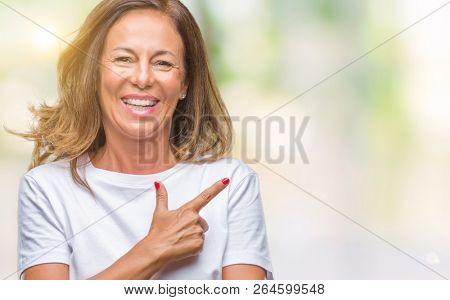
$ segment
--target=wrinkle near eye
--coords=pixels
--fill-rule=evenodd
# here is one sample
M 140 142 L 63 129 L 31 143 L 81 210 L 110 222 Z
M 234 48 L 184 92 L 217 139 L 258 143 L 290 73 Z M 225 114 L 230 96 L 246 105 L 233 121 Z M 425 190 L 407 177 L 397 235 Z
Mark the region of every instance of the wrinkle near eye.
M 105 61 L 110 63 L 114 63 L 114 58 L 104 58 Z

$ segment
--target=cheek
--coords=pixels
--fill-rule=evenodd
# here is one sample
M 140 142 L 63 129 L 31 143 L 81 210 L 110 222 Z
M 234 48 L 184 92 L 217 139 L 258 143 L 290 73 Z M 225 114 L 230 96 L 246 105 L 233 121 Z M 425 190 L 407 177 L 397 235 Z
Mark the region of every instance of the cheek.
M 175 74 L 165 74 L 159 77 L 159 82 L 164 89 L 167 98 L 171 99 L 169 100 L 174 100 L 171 98 L 173 98 L 178 101 L 179 94 L 181 90 L 182 83 L 181 81 L 181 77 L 177 74 L 173 73 Z
M 109 98 L 113 96 L 123 82 L 124 80 L 120 75 L 119 73 L 115 73 L 110 70 L 103 68 L 101 72 L 100 78 L 100 82 L 101 88 L 100 88 L 102 96 L 105 97 Z

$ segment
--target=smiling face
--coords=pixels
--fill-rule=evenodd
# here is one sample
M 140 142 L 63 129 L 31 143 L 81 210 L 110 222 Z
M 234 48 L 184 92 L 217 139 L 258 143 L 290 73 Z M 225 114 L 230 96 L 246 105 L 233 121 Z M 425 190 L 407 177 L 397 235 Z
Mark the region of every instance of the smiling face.
M 169 131 L 161 130 L 169 124 L 179 99 L 186 94 L 187 87 L 184 83 L 184 49 L 182 40 L 171 19 L 161 12 L 151 9 L 137 9 L 128 12 L 111 27 L 106 37 L 104 48 L 101 57 L 99 92 L 104 128 L 106 134 L 113 132 L 126 137 L 144 139 L 158 132 L 163 132 L 168 136 Z

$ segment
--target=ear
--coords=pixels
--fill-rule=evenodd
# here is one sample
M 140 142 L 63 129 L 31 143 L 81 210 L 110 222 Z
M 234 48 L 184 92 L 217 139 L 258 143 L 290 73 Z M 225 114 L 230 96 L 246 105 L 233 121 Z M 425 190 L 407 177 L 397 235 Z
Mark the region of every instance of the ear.
M 181 90 L 180 96 L 180 100 L 185 100 L 187 94 L 188 86 L 187 84 L 184 84 Z

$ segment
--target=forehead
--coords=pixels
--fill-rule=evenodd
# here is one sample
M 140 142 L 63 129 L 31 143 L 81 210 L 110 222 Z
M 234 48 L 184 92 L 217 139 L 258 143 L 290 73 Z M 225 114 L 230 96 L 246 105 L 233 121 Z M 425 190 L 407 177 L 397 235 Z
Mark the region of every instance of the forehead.
M 123 16 L 109 29 L 105 42 L 105 50 L 109 51 L 118 46 L 125 46 L 140 51 L 149 51 L 168 50 L 178 55 L 182 55 L 183 47 L 182 40 L 171 18 L 162 12 L 152 9 L 136 9 L 128 12 Z

